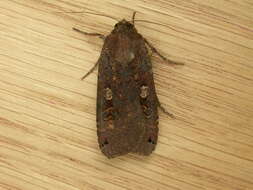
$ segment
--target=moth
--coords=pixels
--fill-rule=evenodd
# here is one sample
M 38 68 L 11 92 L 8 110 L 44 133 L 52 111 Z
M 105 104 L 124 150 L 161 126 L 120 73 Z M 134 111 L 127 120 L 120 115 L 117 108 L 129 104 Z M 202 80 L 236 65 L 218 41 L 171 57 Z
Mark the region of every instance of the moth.
M 130 153 L 137 153 L 143 155 L 150 155 L 156 146 L 158 137 L 158 122 L 159 124 L 158 106 L 169 115 L 174 116 L 165 111 L 158 99 L 155 88 L 152 68 L 151 57 L 148 48 L 159 56 L 165 61 L 172 64 L 182 64 L 168 60 L 163 56 L 136 30 L 134 23 L 135 11 L 130 22 L 124 19 L 115 24 L 114 28 L 109 35 L 105 36 L 98 33 L 87 33 L 75 28 L 72 29 L 86 35 L 97 36 L 104 40 L 104 44 L 99 58 L 97 62 L 94 66 L 82 79 L 86 78 L 98 65 L 97 100 L 96 116 L 97 124 L 97 133 L 99 146 L 103 154 L 108 158 L 112 158 Z

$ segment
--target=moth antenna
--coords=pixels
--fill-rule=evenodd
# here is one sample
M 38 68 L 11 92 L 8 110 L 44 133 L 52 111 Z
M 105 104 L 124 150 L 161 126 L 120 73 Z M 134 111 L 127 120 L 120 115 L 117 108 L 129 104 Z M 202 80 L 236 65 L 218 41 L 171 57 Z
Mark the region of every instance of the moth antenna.
M 55 13 L 74 13 L 74 14 L 78 13 L 76 14 L 80 13 L 84 13 L 94 15 L 102 16 L 110 18 L 117 21 L 118 23 L 119 21 L 119 20 L 111 16 L 106 15 L 98 13 L 94 13 L 85 11 L 64 11 L 66 12 L 62 11 L 64 12 L 52 12 Z
M 134 11 L 132 17 L 132 22 L 134 26 L 135 19 L 136 11 Z
M 167 27 L 174 31 L 179 32 L 181 31 L 177 30 L 174 28 L 168 25 L 158 23 L 150 21 L 138 19 L 136 20 L 134 21 L 137 22 L 144 22 L 154 24 L 161 26 Z

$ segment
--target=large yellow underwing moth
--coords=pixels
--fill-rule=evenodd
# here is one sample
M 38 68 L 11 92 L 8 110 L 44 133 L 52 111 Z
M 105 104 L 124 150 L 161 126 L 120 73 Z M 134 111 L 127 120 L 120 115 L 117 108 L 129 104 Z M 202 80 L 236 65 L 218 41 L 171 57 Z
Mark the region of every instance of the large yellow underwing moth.
M 126 154 L 130 152 L 137 153 L 143 155 L 149 155 L 154 150 L 157 143 L 158 135 L 158 106 L 163 109 L 160 104 L 156 93 L 153 76 L 151 59 L 148 51 L 148 47 L 165 61 L 172 64 L 180 64 L 182 63 L 173 62 L 167 59 L 158 52 L 142 35 L 138 33 L 134 25 L 134 13 L 131 23 L 124 19 L 115 24 L 114 28 L 108 36 L 97 33 L 87 33 L 73 27 L 74 30 L 87 35 L 98 36 L 104 40 L 104 44 L 99 59 L 95 65 L 82 79 L 89 75 L 98 65 L 97 100 L 97 109 L 96 113 L 97 123 L 97 133 L 99 146 L 104 155 L 110 158 Z M 167 112 L 171 117 L 173 115 Z

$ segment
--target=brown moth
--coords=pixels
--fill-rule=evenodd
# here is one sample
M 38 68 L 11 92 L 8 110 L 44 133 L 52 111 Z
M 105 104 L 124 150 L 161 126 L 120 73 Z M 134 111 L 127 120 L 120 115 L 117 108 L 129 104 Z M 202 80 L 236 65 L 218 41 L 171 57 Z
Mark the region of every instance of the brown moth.
M 153 76 L 151 59 L 148 51 L 148 47 L 155 53 L 159 55 L 164 60 L 173 64 L 182 64 L 170 61 L 164 57 L 144 38 L 137 31 L 134 25 L 134 12 L 132 22 L 129 22 L 124 19 L 115 24 L 114 28 L 108 36 L 96 33 L 86 33 L 74 28 L 73 29 L 86 35 L 98 36 L 104 40 L 104 44 L 99 58 L 95 66 L 81 79 L 83 79 L 93 71 L 98 64 L 99 68 L 98 71 L 97 94 L 97 133 L 99 146 L 104 155 L 110 158 L 126 154 L 131 152 L 143 155 L 150 155 L 156 146 L 158 137 L 158 106 L 163 109 L 160 104 L 156 93 Z M 171 116 L 173 115 L 167 112 Z

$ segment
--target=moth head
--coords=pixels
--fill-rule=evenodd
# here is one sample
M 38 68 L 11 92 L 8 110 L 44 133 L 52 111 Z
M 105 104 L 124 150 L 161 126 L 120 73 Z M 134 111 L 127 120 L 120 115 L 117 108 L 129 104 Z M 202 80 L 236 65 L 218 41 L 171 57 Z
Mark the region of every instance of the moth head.
M 113 32 L 127 33 L 130 32 L 136 32 L 136 30 L 134 26 L 131 22 L 129 22 L 124 19 L 119 22 L 115 24 Z

